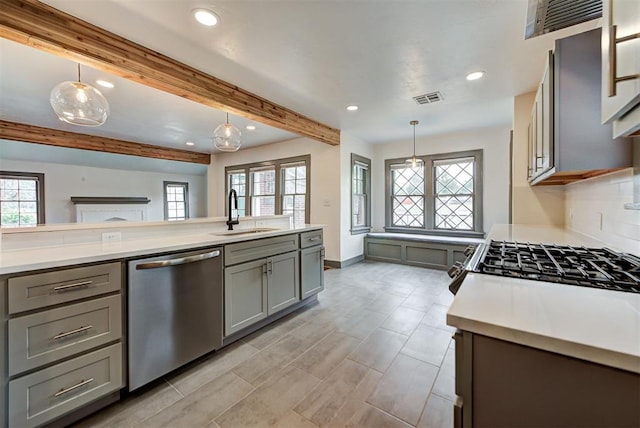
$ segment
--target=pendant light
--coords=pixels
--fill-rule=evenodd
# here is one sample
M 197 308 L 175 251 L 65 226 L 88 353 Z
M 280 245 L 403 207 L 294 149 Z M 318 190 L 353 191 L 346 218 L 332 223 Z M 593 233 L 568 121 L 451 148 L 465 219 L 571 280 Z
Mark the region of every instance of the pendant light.
M 406 160 L 406 167 L 409 168 L 414 168 L 412 169 L 418 168 L 422 166 L 423 160 L 419 158 L 416 157 L 415 144 L 415 126 L 419 124 L 418 120 L 413 120 L 408 123 L 413 126 L 413 153 L 412 157 Z
M 50 95 L 50 104 L 60 120 L 74 125 L 95 127 L 104 124 L 110 112 L 109 103 L 99 90 L 91 86 L 81 82 L 80 73 L 80 64 L 78 64 L 78 81 L 74 82 L 70 81 L 63 82 L 54 87 Z
M 226 117 L 226 123 L 219 125 L 214 132 L 214 145 L 216 149 L 225 152 L 235 152 L 241 147 L 241 133 L 238 128 L 229 123 L 229 116 L 227 112 Z

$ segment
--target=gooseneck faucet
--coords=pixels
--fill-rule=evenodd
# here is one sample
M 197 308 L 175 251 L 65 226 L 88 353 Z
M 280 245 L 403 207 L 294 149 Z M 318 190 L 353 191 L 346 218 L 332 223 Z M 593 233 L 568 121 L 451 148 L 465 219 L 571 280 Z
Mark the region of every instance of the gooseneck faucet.
M 237 212 L 238 208 L 238 200 L 237 193 L 235 189 L 231 189 L 228 196 L 228 220 L 226 223 L 228 226 L 228 230 L 233 230 L 233 225 L 239 225 L 239 214 L 236 213 L 237 215 L 235 220 L 232 220 L 232 199 L 233 197 L 234 205 Z

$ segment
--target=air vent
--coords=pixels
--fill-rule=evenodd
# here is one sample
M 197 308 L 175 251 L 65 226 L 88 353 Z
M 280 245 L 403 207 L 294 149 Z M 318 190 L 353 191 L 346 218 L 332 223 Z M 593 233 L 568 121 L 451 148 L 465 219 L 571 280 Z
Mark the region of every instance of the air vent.
M 594 19 L 602 17 L 602 0 L 529 0 L 525 33 L 525 39 L 554 31 Z
M 444 98 L 440 92 L 436 91 L 437 92 L 433 92 L 413 97 L 417 104 L 430 104 L 438 101 L 442 101 Z

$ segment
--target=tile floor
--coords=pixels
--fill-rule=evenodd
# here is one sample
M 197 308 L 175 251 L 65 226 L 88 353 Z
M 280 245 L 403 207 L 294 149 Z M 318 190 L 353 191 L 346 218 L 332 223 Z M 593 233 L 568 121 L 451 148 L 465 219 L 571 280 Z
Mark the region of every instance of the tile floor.
M 265 328 L 150 385 L 77 424 L 82 427 L 252 427 L 256 426 L 299 427 L 453 427 L 454 369 L 453 329 L 445 324 L 446 311 L 452 300 L 445 272 L 392 264 L 365 261 L 346 268 L 325 271 L 325 289 L 319 296 L 319 304 L 304 308 Z

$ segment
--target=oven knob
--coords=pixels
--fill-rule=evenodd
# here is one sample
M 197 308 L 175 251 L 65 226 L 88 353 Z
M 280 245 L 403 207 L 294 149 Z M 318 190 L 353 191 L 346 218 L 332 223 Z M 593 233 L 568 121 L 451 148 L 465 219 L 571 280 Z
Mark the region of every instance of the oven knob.
M 476 247 L 472 245 L 468 245 L 463 252 L 466 257 L 467 255 L 467 257 L 474 253 Z
M 448 275 L 450 278 L 454 278 L 459 275 L 463 267 L 463 263 L 458 261 L 454 263 L 454 265 L 447 271 Z

